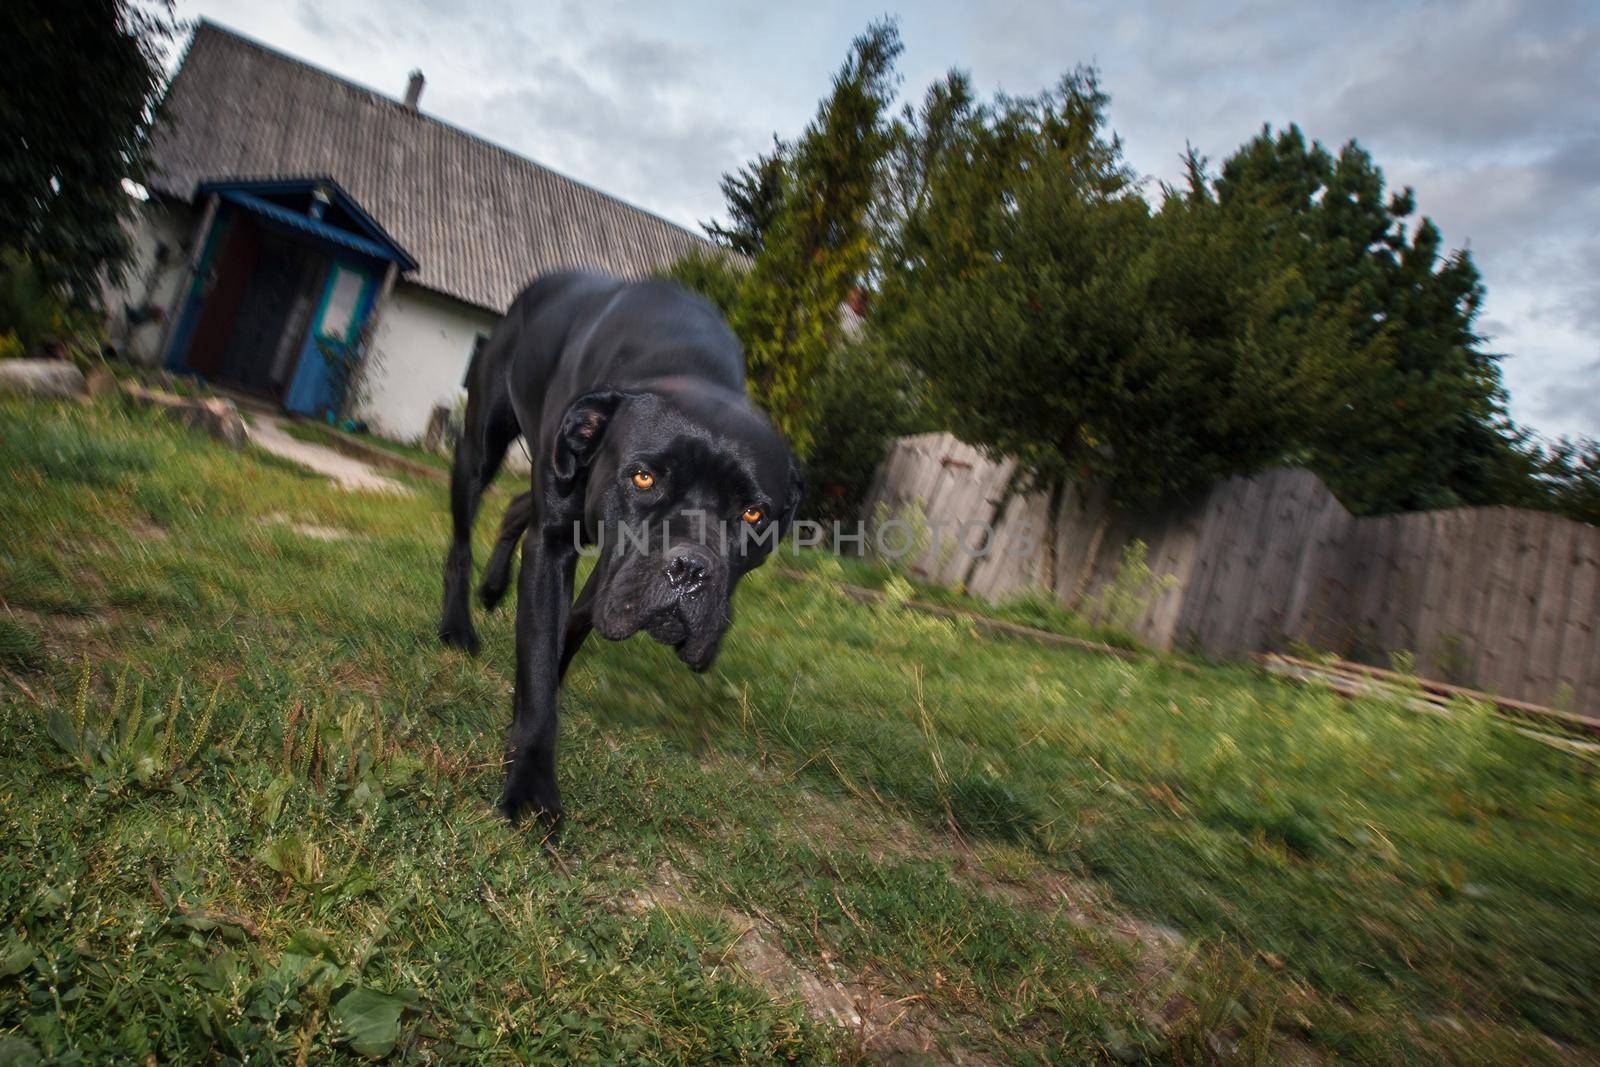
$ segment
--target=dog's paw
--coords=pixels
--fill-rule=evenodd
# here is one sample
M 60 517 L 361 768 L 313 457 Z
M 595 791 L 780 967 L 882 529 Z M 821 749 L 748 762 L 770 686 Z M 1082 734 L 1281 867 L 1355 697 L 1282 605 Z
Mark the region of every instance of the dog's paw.
M 543 830 L 547 840 L 553 840 L 558 836 L 565 815 L 558 797 L 548 797 L 541 800 L 531 797 L 515 797 L 508 793 L 502 796 L 497 806 L 502 816 L 514 826 L 520 825 L 524 819 L 533 818 Z
M 494 611 L 502 601 L 507 591 L 509 583 L 509 575 L 505 573 L 496 573 L 492 571 L 487 573 L 477 589 L 480 602 L 486 611 Z
M 477 633 L 470 623 L 463 624 L 455 623 L 441 623 L 438 630 L 438 636 L 441 642 L 447 646 L 458 649 L 475 656 L 480 650 L 480 643 Z

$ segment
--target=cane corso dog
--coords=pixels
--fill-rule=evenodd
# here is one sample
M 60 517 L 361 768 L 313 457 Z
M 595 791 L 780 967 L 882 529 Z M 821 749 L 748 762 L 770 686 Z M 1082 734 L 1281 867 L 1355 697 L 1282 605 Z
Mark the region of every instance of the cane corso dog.
M 472 525 L 483 493 L 516 437 L 524 436 L 532 459 L 531 488 L 510 505 L 478 592 L 485 608 L 493 609 L 508 588 L 516 547 L 523 543 L 516 612 L 516 669 L 508 771 L 499 807 L 510 820 L 533 814 L 554 831 L 563 813 L 556 782 L 557 690 L 567 667 L 592 628 L 614 641 L 643 630 L 698 672 L 709 668 L 732 618 L 730 600 L 738 580 L 770 555 L 801 503 L 804 481 L 795 460 L 771 424 L 747 399 L 743 355 L 734 335 L 711 305 L 668 282 L 631 282 L 566 271 L 539 278 L 518 297 L 468 369 L 466 420 L 454 456 L 451 486 L 453 538 L 445 563 L 440 639 L 470 653 L 479 649 L 469 602 Z M 580 555 L 595 555 L 592 571 L 574 602 L 573 587 Z

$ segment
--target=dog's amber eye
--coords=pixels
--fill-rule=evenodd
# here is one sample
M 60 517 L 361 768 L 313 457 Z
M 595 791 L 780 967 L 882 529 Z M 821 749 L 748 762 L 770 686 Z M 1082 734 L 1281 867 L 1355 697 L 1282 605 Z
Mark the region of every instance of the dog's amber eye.
M 742 517 L 745 522 L 753 525 L 758 523 L 764 518 L 764 513 L 762 509 L 755 507 L 751 507 L 744 511 Z
M 641 490 L 647 490 L 653 487 L 655 480 L 654 476 L 648 472 L 642 470 L 633 474 L 632 481 L 635 487 Z

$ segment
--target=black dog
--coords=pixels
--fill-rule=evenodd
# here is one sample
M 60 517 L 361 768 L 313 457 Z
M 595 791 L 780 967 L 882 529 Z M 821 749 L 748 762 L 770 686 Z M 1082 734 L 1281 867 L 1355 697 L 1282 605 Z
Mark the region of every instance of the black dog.
M 524 541 L 516 620 L 516 676 L 509 767 L 500 809 L 513 820 L 530 811 L 554 829 L 562 812 L 555 776 L 558 685 L 591 627 L 613 641 L 644 629 L 698 672 L 710 666 L 731 619 L 730 598 L 738 580 L 768 556 L 800 504 L 804 484 L 797 464 L 771 425 L 747 400 L 743 358 L 736 339 L 712 306 L 674 286 L 652 281 L 627 284 L 607 277 L 568 272 L 544 276 L 521 293 L 469 369 L 465 426 L 455 454 L 451 485 L 453 540 L 444 566 L 444 594 L 439 636 L 446 644 L 473 652 L 479 647 L 470 612 L 471 530 L 481 496 L 517 435 L 525 436 L 534 459 L 531 490 L 510 505 L 479 592 L 486 607 L 494 608 L 507 588 L 516 544 Z M 575 603 L 571 597 L 581 546 L 600 545 L 594 568 Z

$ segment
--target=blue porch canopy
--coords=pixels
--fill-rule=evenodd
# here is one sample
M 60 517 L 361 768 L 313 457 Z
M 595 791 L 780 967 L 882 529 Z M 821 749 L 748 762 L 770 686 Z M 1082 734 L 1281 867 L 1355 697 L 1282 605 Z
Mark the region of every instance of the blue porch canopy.
M 214 192 L 222 202 L 232 203 L 264 220 L 378 260 L 397 263 L 402 272 L 414 271 L 418 264 L 337 182 L 327 176 L 285 179 L 208 181 L 200 184 L 197 191 L 202 198 Z

